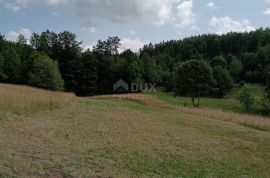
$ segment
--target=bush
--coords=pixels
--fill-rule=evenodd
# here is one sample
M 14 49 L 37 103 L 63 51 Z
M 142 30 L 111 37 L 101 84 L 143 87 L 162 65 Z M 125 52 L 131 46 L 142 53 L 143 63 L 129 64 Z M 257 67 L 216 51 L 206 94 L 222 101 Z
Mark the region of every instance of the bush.
M 33 58 L 33 62 L 30 70 L 28 74 L 28 84 L 35 87 L 51 90 L 62 90 L 64 85 L 64 81 L 62 79 L 57 65 L 53 60 L 46 56 L 44 55 L 36 54 L 31 58 Z
M 255 102 L 255 99 L 251 92 L 250 88 L 246 87 L 245 87 L 241 89 L 238 96 L 237 100 L 241 103 L 246 112 L 251 112 L 252 110 L 252 108 Z
M 213 68 L 213 76 L 215 80 L 216 84 L 216 89 L 217 87 L 215 94 L 217 96 L 223 98 L 226 94 L 233 86 L 233 81 L 229 73 L 225 68 L 224 70 L 221 66 L 217 66 Z
M 266 95 L 265 95 L 261 102 L 261 114 L 265 115 L 266 116 L 270 116 L 270 96 Z

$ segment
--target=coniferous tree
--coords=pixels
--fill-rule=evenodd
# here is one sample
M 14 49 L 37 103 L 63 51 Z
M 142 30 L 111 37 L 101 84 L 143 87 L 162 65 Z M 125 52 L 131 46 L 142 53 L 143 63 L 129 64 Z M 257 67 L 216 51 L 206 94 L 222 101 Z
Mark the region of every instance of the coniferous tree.
M 97 61 L 94 55 L 94 54 L 89 51 L 87 51 L 83 53 L 81 58 L 79 60 L 79 71 L 77 77 L 76 75 L 77 85 L 76 90 L 76 94 L 82 96 L 88 96 L 97 94 L 98 88 L 98 82 L 97 84 L 98 78 L 97 65 Z

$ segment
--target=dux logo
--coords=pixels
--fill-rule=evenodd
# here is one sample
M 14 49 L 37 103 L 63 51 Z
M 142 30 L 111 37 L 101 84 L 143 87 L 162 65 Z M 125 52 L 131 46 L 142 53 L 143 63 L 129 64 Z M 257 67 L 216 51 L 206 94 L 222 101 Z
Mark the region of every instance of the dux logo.
M 117 81 L 113 86 L 113 92 L 116 93 L 126 93 L 130 92 L 134 93 L 141 92 L 154 92 L 156 91 L 155 86 L 157 84 L 146 83 L 142 84 L 136 83 L 131 83 L 130 85 L 123 80 L 121 79 Z
M 129 86 L 124 80 L 120 79 L 120 80 L 116 82 L 113 86 L 113 92 L 120 93 L 125 93 L 129 92 Z

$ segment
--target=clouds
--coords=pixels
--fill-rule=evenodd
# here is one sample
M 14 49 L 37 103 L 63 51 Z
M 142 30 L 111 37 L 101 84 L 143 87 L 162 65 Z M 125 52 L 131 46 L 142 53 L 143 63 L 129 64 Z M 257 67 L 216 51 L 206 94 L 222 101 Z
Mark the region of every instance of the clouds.
M 144 41 L 137 37 L 133 37 L 131 38 L 122 38 L 120 42 L 121 46 L 120 45 L 119 51 L 120 53 L 124 51 L 129 49 L 136 53 L 139 52 L 139 51 L 144 45 L 149 43 L 149 41 Z M 88 45 L 84 48 L 84 51 L 89 50 L 87 49 L 92 50 L 93 50 L 93 47 L 98 43 L 92 43 Z
M 60 5 L 60 4 L 62 5 L 68 1 L 66 0 L 0 0 L 0 4 L 3 4 L 6 9 L 9 9 L 13 11 L 14 12 L 16 12 L 22 9 L 23 8 L 27 7 L 29 5 L 49 5 L 47 6 Z
M 263 13 L 266 15 L 270 15 L 270 0 L 265 0 L 265 1 L 267 8 Z
M 195 21 L 195 16 L 193 12 L 192 13 L 193 5 L 193 1 L 191 0 L 187 1 L 184 1 L 182 2 L 177 6 L 178 18 L 177 26 L 182 29 L 194 25 Z
M 39 4 L 46 5 L 55 5 L 64 4 L 68 2 L 68 0 L 15 0 L 15 3 L 14 4 L 20 5 L 22 6 L 34 4 L 41 5 Z
M 216 7 L 215 6 L 214 2 L 210 1 L 211 2 L 207 3 L 206 7 L 207 5 L 207 7 L 212 9 Z
M 123 38 L 120 42 L 121 45 L 120 48 L 119 52 L 122 52 L 128 49 L 132 50 L 134 52 L 139 52 L 140 48 L 141 48 L 146 44 L 150 42 L 143 41 L 139 38 Z
M 14 30 L 9 31 L 6 37 L 7 40 L 15 42 L 18 39 L 19 35 L 22 35 L 29 41 L 31 37 L 32 33 L 32 31 L 30 29 L 26 28 L 22 28 L 18 31 L 12 31 Z
M 3 0 L 1 1 L 15 10 L 13 11 L 17 11 L 21 8 L 33 5 L 64 6 L 71 10 L 74 13 L 82 18 L 89 18 L 98 17 L 107 19 L 113 22 L 122 23 L 136 23 L 140 22 L 159 24 L 163 24 L 168 21 L 171 15 L 171 10 L 175 1 L 175 0 L 120 0 Z
M 145 43 L 146 39 L 151 39 L 151 41 L 159 42 L 165 40 L 181 38 L 210 32 L 221 34 L 233 31 L 241 32 L 254 30 L 253 24 L 257 27 L 259 23 L 263 26 L 267 23 L 255 22 L 259 17 L 251 17 L 250 12 L 246 12 L 244 8 L 239 10 L 239 7 L 246 7 L 243 3 L 239 2 L 234 3 L 235 7 L 231 6 L 233 0 L 224 2 L 213 0 L 206 0 L 202 1 L 198 0 L 0 0 L 0 4 L 5 8 L 19 13 L 15 13 L 14 17 L 18 16 L 18 20 L 13 20 L 17 26 L 13 25 L 11 29 L 4 28 L 5 32 L 24 26 L 28 26 L 29 22 L 23 23 L 22 21 L 28 18 L 32 20 L 31 28 L 38 31 L 48 28 L 58 31 L 65 29 L 74 31 L 82 41 L 85 41 L 84 46 L 91 43 L 99 38 L 104 39 L 110 36 L 122 36 L 123 49 L 131 48 L 135 51 Z M 266 15 L 270 14 L 270 0 L 257 0 L 267 4 L 264 8 L 257 11 L 255 15 L 263 17 L 262 10 Z M 16 39 L 19 32 L 15 30 L 8 33 L 9 39 Z M 244 13 L 247 13 L 247 17 L 255 21 L 252 25 L 249 20 L 243 17 Z M 46 19 L 41 23 L 34 24 L 39 18 Z M 10 14 L 7 10 L 2 10 L 3 13 Z M 55 24 L 61 22 L 60 21 L 67 24 Z M 229 10 L 233 10 L 231 15 Z M 134 30 L 129 32 L 130 28 Z M 33 14 L 37 15 L 32 18 Z
M 95 17 L 99 17 L 107 19 L 113 22 L 120 23 L 147 23 L 164 24 L 170 18 L 172 5 L 173 5 L 173 0 L 126 0 L 125 1 L 121 0 L 108 1 L 108 0 L 77 0 L 73 2 L 73 6 L 72 10 L 78 15 L 83 18 Z
M 246 19 L 239 21 L 234 20 L 227 16 L 220 18 L 218 18 L 214 16 L 210 21 L 209 24 L 211 28 L 211 30 L 218 34 L 224 34 L 230 32 L 247 32 L 254 31 L 255 29 L 252 25 L 251 27 L 249 20 Z

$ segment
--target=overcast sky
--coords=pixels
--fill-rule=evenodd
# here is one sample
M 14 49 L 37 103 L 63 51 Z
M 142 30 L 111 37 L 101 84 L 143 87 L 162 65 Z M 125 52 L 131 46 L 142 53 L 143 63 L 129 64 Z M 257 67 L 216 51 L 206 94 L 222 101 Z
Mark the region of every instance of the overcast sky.
M 20 33 L 29 38 L 32 32 L 41 32 L 47 29 L 57 32 L 68 30 L 77 34 L 79 40 L 83 41 L 83 48 L 91 46 L 99 39 L 105 40 L 108 36 L 120 36 L 123 49 L 130 48 L 135 52 L 146 43 L 153 42 L 158 42 L 187 37 L 193 35 L 205 33 L 214 33 L 221 34 L 233 31 L 243 32 L 244 31 L 251 31 L 260 27 L 266 27 L 270 26 L 270 0 L 0 0 L 0 32 L 5 35 L 8 40 L 15 40 Z

